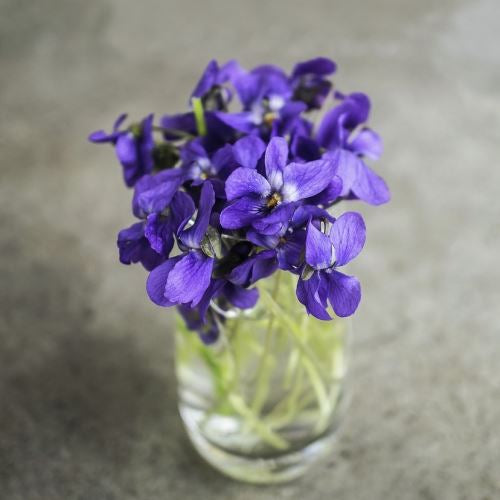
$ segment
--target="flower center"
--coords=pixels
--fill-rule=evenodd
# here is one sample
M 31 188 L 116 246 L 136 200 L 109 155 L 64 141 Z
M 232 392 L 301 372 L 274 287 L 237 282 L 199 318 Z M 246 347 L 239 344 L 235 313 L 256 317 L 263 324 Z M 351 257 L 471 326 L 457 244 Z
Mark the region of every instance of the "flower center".
M 270 126 L 272 125 L 274 121 L 278 118 L 278 114 L 274 112 L 266 112 L 263 117 L 263 121 L 265 125 Z
M 266 207 L 272 210 L 273 209 L 282 201 L 282 197 L 280 193 L 276 192 L 274 192 L 267 198 Z
M 197 159 L 194 163 L 195 172 L 198 177 L 203 180 L 211 177 L 216 175 L 215 169 L 208 158 L 201 157 Z

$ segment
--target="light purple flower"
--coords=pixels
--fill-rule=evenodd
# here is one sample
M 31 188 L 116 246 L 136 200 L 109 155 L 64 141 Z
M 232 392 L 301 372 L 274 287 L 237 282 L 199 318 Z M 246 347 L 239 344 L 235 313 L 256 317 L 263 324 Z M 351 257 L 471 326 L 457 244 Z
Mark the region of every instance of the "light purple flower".
M 135 186 L 132 204 L 132 210 L 135 216 L 139 218 L 143 218 L 152 213 L 160 213 L 167 208 L 178 190 L 185 180 L 185 172 L 180 169 L 171 169 L 162 171 L 155 175 L 146 175 L 141 178 Z
M 307 264 L 313 271 L 309 279 L 299 278 L 296 291 L 297 297 L 309 313 L 322 320 L 329 320 L 330 316 L 326 310 L 329 302 L 337 316 L 348 316 L 353 314 L 357 308 L 361 297 L 361 290 L 359 282 L 355 277 L 346 275 L 336 270 L 349 262 L 358 255 L 364 245 L 366 234 L 365 224 L 361 216 L 354 212 L 346 212 L 333 222 L 328 236 L 319 230 L 312 221 L 308 222 L 305 252 L 305 260 Z
M 243 107 L 243 111 L 236 113 L 217 113 L 218 118 L 231 127 L 238 131 L 247 133 L 258 131 L 264 136 L 283 135 L 290 131 L 301 113 L 307 108 L 305 103 L 298 101 L 292 101 L 293 89 L 288 77 L 280 68 L 270 65 L 261 65 L 248 72 L 241 71 L 233 77 L 233 82 Z
M 266 149 L 266 143 L 256 135 L 249 135 L 241 138 L 233 144 L 233 156 L 235 161 L 238 166 L 256 169 L 259 161 L 262 157 Z
M 111 143 L 115 146 L 115 150 L 117 157 L 123 168 L 124 181 L 128 187 L 133 187 L 142 176 L 151 172 L 153 168 L 153 157 L 152 155 L 154 147 L 153 132 L 153 114 L 148 115 L 140 124 L 135 124 L 124 130 L 119 130 L 127 115 L 123 114 L 118 117 L 114 125 L 113 131 L 109 134 L 102 130 L 96 131 L 89 136 L 90 141 L 96 143 Z
M 150 244 L 152 249 L 161 255 L 168 257 L 174 245 L 174 234 L 176 234 L 180 225 L 191 218 L 195 210 L 194 204 L 190 196 L 182 191 L 178 191 L 173 197 L 171 203 L 160 213 L 154 212 L 148 215 L 144 233 Z
M 148 270 L 152 270 L 164 261 L 165 256 L 159 253 L 152 248 L 145 234 L 145 222 L 138 222 L 124 229 L 119 232 L 117 240 L 117 244 L 119 251 L 119 258 L 121 263 L 128 265 L 139 262 Z
M 218 149 L 211 155 L 208 153 L 200 140 L 196 139 L 187 144 L 181 151 L 181 156 L 182 162 L 181 169 L 185 172 L 184 179 L 191 182 L 193 186 L 201 185 L 205 180 L 209 180 L 212 184 L 217 198 L 225 198 L 224 181 L 236 166 L 234 157 L 233 146 L 228 144 Z
M 321 192 L 328 185 L 335 175 L 336 164 L 332 161 L 321 160 L 305 163 L 288 163 L 288 146 L 286 140 L 277 136 L 270 141 L 265 154 L 265 175 L 261 175 L 256 169 L 243 167 L 235 170 L 226 181 L 226 192 L 227 200 L 231 202 L 221 213 L 220 222 L 224 229 L 236 229 L 251 226 L 262 234 L 275 234 L 281 231 L 288 223 L 299 201 L 312 197 Z
M 373 205 L 378 205 L 388 202 L 390 198 L 390 193 L 384 180 L 373 171 L 363 160 L 364 156 L 374 159 L 378 159 L 382 152 L 382 143 L 380 137 L 373 131 L 366 126 L 356 133 L 356 129 L 368 119 L 370 108 L 370 102 L 367 96 L 361 93 L 354 93 L 342 98 L 342 102 L 326 114 L 322 121 L 317 133 L 317 143 L 329 151 L 323 156 L 334 159 L 338 164 L 338 174 L 343 181 L 342 196 L 351 195 Z

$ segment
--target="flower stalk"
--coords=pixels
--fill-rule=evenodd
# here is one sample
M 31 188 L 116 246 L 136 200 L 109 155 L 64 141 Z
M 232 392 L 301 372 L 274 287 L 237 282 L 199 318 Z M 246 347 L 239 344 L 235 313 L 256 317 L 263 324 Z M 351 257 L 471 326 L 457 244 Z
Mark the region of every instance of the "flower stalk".
M 200 98 L 194 97 L 192 99 L 192 105 L 196 123 L 197 130 L 199 136 L 205 136 L 207 133 L 207 128 L 205 118 L 205 114 L 202 101 Z

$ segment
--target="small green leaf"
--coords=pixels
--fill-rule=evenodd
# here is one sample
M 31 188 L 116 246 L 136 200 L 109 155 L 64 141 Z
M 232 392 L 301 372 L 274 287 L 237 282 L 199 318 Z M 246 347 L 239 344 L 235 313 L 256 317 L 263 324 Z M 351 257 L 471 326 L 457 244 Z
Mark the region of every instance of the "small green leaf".
M 207 231 L 201 242 L 201 248 L 204 253 L 209 257 L 215 258 L 219 259 L 222 258 L 222 246 L 221 237 L 219 233 L 216 229 L 209 225 Z
M 310 265 L 306 263 L 304 267 L 301 275 L 301 279 L 304 281 L 305 281 L 309 280 L 312 276 L 315 270 Z

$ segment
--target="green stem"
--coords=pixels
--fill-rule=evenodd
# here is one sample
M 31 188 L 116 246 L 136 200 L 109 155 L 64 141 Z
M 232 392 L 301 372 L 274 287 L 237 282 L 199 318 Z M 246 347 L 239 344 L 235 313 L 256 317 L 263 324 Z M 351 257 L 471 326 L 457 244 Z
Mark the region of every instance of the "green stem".
M 268 421 L 271 428 L 280 428 L 292 421 L 297 414 L 300 406 L 299 403 L 299 397 L 301 396 L 303 389 L 302 385 L 303 381 L 303 372 L 302 367 L 298 364 L 293 375 L 293 384 L 288 391 L 287 396 L 281 399 L 268 414 L 266 417 L 266 421 Z
M 194 112 L 197 129 L 199 136 L 204 136 L 207 134 L 207 130 L 204 112 L 203 104 L 201 98 L 193 97 L 192 100 L 193 112 Z
M 264 350 L 260 360 L 257 372 L 258 376 L 256 384 L 256 388 L 253 401 L 251 407 L 253 412 L 258 415 L 260 412 L 267 396 L 269 389 L 269 378 L 271 370 L 271 362 L 273 357 L 271 350 L 272 339 L 274 335 L 274 330 L 275 314 L 271 312 L 268 323 L 265 336 Z M 273 300 L 275 300 L 279 291 L 281 272 L 277 271 L 271 296 Z
M 199 340 L 192 334 L 188 337 L 191 351 L 200 350 L 201 358 L 214 379 L 213 403 L 201 427 L 214 415 L 223 415 L 233 417 L 239 421 L 240 432 L 247 435 L 248 443 L 264 443 L 278 450 L 287 450 L 294 439 L 289 427 L 297 422 L 309 422 L 316 435 L 327 429 L 338 401 L 341 380 L 344 373 L 343 359 L 344 337 L 342 322 L 329 333 L 322 324 L 303 314 L 301 310 L 290 309 L 288 299 L 294 295 L 294 282 L 279 271 L 271 281 L 259 287 L 261 294 L 261 306 L 253 313 L 245 313 L 220 323 L 221 342 L 216 349 L 198 344 Z
M 292 333 L 298 347 L 302 353 L 301 362 L 310 381 L 317 400 L 320 411 L 321 418 L 318 424 L 318 428 L 327 419 L 331 411 L 331 404 L 328 396 L 328 392 L 325 387 L 325 380 L 330 380 L 326 373 L 322 375 L 322 369 L 321 364 L 307 344 L 302 338 L 300 328 L 283 312 L 281 308 L 267 292 L 263 291 L 263 296 L 267 297 L 267 301 L 276 316 L 277 314 L 287 325 Z
M 301 353 L 311 360 L 314 365 L 324 378 L 328 378 L 328 374 L 325 373 L 321 364 L 317 359 L 313 352 L 301 337 L 300 329 L 293 320 L 289 318 L 267 291 L 263 290 L 262 293 L 262 298 L 266 299 L 266 304 L 268 305 L 275 315 L 280 317 L 290 330 L 292 334 L 291 338 L 293 339 Z
M 259 435 L 263 440 L 278 449 L 285 450 L 291 445 L 284 439 L 271 429 L 261 420 L 254 413 L 246 404 L 241 396 L 233 393 L 229 395 L 229 400 L 234 409 L 247 420 L 250 425 Z

